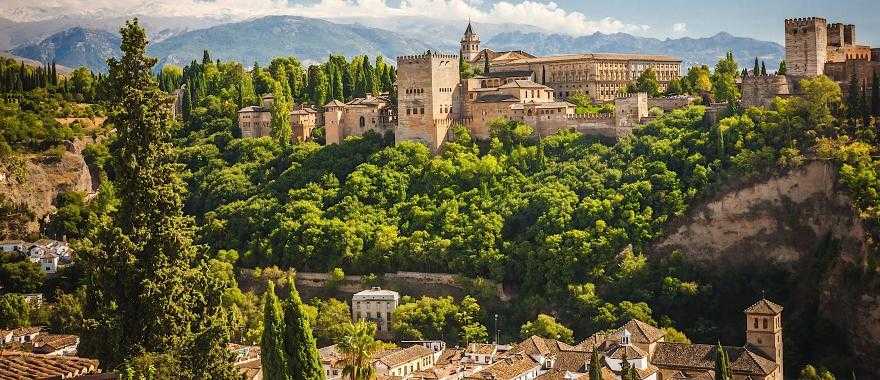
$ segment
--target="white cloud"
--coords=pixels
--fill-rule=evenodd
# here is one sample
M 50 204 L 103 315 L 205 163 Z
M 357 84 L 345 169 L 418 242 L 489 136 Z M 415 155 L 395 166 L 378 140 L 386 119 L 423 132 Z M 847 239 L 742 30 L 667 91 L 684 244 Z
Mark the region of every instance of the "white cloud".
M 43 0 L 34 5 L 34 0 L 2 0 L 0 6 L 0 16 L 21 20 L 46 18 L 60 14 L 78 14 L 119 15 L 141 14 L 171 16 L 219 16 L 240 19 L 270 15 L 296 15 L 321 18 L 356 17 L 418 16 L 442 19 L 459 20 L 470 18 L 477 22 L 498 23 L 508 22 L 534 25 L 550 30 L 573 35 L 582 35 L 596 32 L 611 33 L 621 32 L 638 33 L 650 29 L 647 25 L 630 24 L 614 18 L 591 19 L 582 13 L 564 9 L 552 1 L 526 0 L 501 0 L 497 1 L 479 0 L 401 0 L 399 6 L 390 6 L 386 0 L 324 0 L 311 4 L 298 4 L 283 0 L 154 0 L 150 1 L 132 0 Z
M 687 24 L 682 22 L 678 23 L 673 24 L 672 29 L 674 33 L 678 34 L 682 34 L 687 32 Z

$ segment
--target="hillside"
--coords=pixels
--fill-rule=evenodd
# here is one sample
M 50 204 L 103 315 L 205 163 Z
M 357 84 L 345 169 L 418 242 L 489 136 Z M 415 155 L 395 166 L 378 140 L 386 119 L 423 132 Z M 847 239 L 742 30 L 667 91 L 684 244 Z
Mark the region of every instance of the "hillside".
M 742 316 L 735 306 L 742 296 L 767 291 L 768 296 L 780 301 L 786 307 L 786 356 L 801 361 L 827 360 L 843 367 L 852 365 L 877 376 L 880 333 L 880 303 L 877 298 L 877 274 L 866 274 L 865 229 L 852 208 L 852 202 L 837 182 L 836 167 L 822 162 L 813 162 L 786 174 L 744 184 L 704 202 L 694 204 L 687 215 L 672 222 L 665 236 L 655 243 L 652 250 L 655 259 L 666 258 L 673 252 L 679 252 L 687 264 L 707 282 L 726 285 L 715 289 L 716 299 L 725 301 L 707 307 L 717 308 L 721 326 L 739 326 Z M 721 330 L 721 341 L 744 342 L 741 329 Z M 819 342 L 838 342 L 832 348 Z
M 247 21 L 227 24 L 181 34 L 152 45 L 150 53 L 160 58 L 160 63 L 185 63 L 201 58 L 203 50 L 208 49 L 213 57 L 225 60 L 234 60 L 250 66 L 253 62 L 266 63 L 276 56 L 294 55 L 304 62 L 322 61 L 329 55 L 334 53 L 350 56 L 362 54 L 374 55 L 380 54 L 388 58 L 421 52 L 429 48 L 427 44 L 389 31 L 357 25 L 342 25 L 323 20 L 292 16 L 271 16 Z
M 723 32 L 707 38 L 686 38 L 661 40 L 653 38 L 638 37 L 623 33 L 607 34 L 598 33 L 579 37 L 557 34 L 509 32 L 497 34 L 482 45 L 496 50 L 524 50 L 537 55 L 545 55 L 586 52 L 632 53 L 662 54 L 680 57 L 686 67 L 702 64 L 713 65 L 731 49 L 741 66 L 751 65 L 755 56 L 765 61 L 769 69 L 775 69 L 784 57 L 784 48 L 776 43 L 734 36 Z
M 54 59 L 59 64 L 69 67 L 76 67 L 85 66 L 97 71 L 103 72 L 107 70 L 106 60 L 111 57 L 120 55 L 119 45 L 121 40 L 118 35 L 105 31 L 75 27 L 54 34 L 37 44 L 27 45 L 13 49 L 12 54 L 42 62 L 50 62 Z

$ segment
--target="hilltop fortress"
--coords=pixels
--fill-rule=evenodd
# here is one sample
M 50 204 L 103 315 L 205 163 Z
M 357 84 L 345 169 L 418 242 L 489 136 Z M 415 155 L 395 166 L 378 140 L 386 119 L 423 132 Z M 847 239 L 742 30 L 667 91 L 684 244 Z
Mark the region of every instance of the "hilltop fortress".
M 461 42 L 460 56 L 429 51 L 423 54 L 397 57 L 396 105 L 389 96 L 357 98 L 345 103 L 335 100 L 325 105 L 323 113 L 307 108 L 295 110 L 291 115 L 294 141 L 308 139 L 313 128 L 324 125 L 327 144 L 337 143 L 349 136 L 359 136 L 371 130 L 380 133 L 394 132 L 395 141 L 420 141 L 436 153 L 449 136 L 454 124 L 464 125 L 476 138 L 490 138 L 489 123 L 499 118 L 524 122 L 532 126 L 538 136 L 546 136 L 565 129 L 616 139 L 631 132 L 632 128 L 648 119 L 650 107 L 656 106 L 666 110 L 689 105 L 689 99 L 650 99 L 645 93 L 625 95 L 623 90 L 649 68 L 655 71 L 662 91 L 672 80 L 680 78 L 680 60 L 669 56 L 629 54 L 582 54 L 539 57 L 520 51 L 496 52 L 489 49 L 480 49 L 479 37 L 469 22 Z M 239 123 L 243 137 L 270 136 L 269 98 L 264 97 L 262 106 L 246 107 L 239 111 Z M 576 115 L 576 106 L 564 100 L 578 91 L 596 101 L 614 101 L 615 113 Z M 481 74 L 465 79 L 461 78 L 461 60 L 482 68 Z
M 880 70 L 880 49 L 857 43 L 855 25 L 836 23 L 829 24 L 826 19 L 818 17 L 788 19 L 784 21 L 785 43 L 785 60 L 787 72 L 783 74 L 761 75 L 752 75 L 742 78 L 742 103 L 746 106 L 768 106 L 776 96 L 784 97 L 800 93 L 799 84 L 800 79 L 826 75 L 840 84 L 843 90 L 847 92 L 849 82 L 854 78 L 860 86 L 870 93 L 871 77 L 875 70 Z

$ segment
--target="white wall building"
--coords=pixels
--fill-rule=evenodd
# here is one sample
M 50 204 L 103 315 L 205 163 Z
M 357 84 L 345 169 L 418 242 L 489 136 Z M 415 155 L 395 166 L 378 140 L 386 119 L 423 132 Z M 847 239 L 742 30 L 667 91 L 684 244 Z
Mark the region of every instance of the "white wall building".
M 384 290 L 378 287 L 374 287 L 368 290 L 364 290 L 353 295 L 352 300 L 352 318 L 354 321 L 365 320 L 371 321 L 376 323 L 378 332 L 386 334 L 390 331 L 390 322 L 394 311 L 399 304 L 400 300 L 399 293 L 389 290 Z

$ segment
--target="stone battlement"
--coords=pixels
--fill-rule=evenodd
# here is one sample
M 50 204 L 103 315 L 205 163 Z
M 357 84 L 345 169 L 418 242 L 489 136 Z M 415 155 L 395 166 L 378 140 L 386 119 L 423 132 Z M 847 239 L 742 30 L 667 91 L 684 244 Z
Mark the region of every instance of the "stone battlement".
M 647 93 L 643 92 L 639 92 L 641 93 L 628 93 L 617 97 L 616 100 L 624 99 L 637 98 L 641 96 L 647 97 Z
M 817 22 L 827 22 L 826 18 L 816 17 L 804 17 L 806 18 L 801 18 L 785 19 L 785 26 L 803 26 L 811 24 Z
M 422 54 L 414 55 L 397 56 L 398 63 L 421 63 L 428 62 L 432 58 L 454 59 L 458 59 L 460 57 L 455 54 L 445 54 L 434 52 L 429 50 Z
M 573 121 L 582 120 L 591 120 L 612 119 L 613 115 L 610 113 L 600 113 L 598 114 L 583 114 L 577 115 L 579 114 L 564 115 L 565 120 L 575 120 Z

